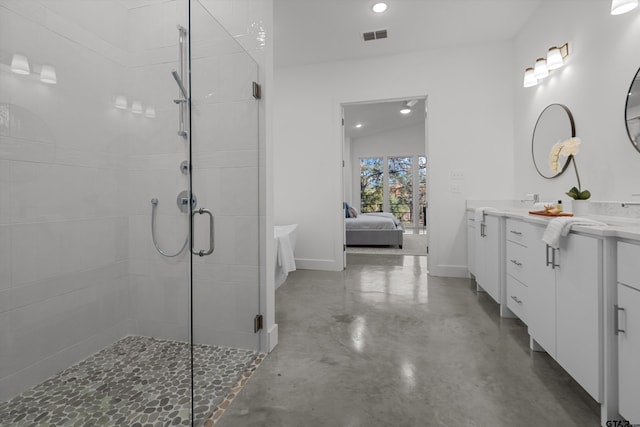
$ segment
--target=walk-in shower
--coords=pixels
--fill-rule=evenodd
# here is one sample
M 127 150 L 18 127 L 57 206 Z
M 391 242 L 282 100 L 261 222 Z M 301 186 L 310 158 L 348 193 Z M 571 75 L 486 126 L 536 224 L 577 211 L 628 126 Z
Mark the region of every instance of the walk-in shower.
M 258 134 L 259 101 L 252 96 L 252 86 L 258 79 L 258 65 L 228 32 L 208 0 L 20 0 L 0 0 L 0 426 L 132 425 L 200 425 L 215 413 L 217 407 L 246 372 L 253 369 L 261 344 L 256 319 L 260 317 L 260 150 Z

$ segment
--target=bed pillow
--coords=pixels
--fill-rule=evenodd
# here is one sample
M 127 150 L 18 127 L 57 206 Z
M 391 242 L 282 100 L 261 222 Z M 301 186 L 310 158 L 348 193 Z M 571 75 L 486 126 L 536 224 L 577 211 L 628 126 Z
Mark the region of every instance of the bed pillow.
M 350 217 L 349 214 L 349 205 L 345 202 L 344 201 L 345 218 L 349 218 Z
M 352 207 L 349 207 L 348 212 L 349 210 L 349 217 L 352 218 L 357 218 L 357 214 L 358 216 L 356 209 Z

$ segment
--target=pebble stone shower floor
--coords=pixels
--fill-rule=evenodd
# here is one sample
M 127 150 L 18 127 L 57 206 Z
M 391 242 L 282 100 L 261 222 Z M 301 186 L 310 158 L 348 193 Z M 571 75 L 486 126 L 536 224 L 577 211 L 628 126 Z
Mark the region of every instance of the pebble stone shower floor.
M 0 426 L 71 426 L 75 427 L 102 426 L 160 427 L 182 425 L 191 425 L 190 414 L 191 379 L 190 366 L 190 347 L 188 343 L 137 336 L 131 336 L 122 339 L 10 400 L 0 404 Z M 202 345 L 194 345 L 194 426 L 213 425 L 213 419 L 219 417 L 229 403 L 229 392 L 237 393 L 239 380 L 243 383 L 264 356 L 249 350 Z

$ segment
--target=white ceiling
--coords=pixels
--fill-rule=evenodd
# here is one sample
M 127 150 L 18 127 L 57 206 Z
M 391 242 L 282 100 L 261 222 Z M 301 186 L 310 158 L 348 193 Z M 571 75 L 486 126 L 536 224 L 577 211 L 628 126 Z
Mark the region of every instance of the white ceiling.
M 374 14 L 370 8 L 376 0 L 274 0 L 274 51 L 276 68 L 342 60 L 360 59 L 437 48 L 462 46 L 512 40 L 542 1 L 554 0 L 385 0 L 390 7 L 384 14 Z M 347 136 L 355 138 L 369 135 L 424 121 L 424 100 L 406 117 L 398 113 L 403 101 L 358 104 L 345 107 L 345 132 Z M 362 41 L 362 32 L 388 29 L 388 39 L 366 42 Z M 354 127 L 357 122 L 364 123 L 360 130 Z
M 404 116 L 399 112 L 408 100 L 385 101 L 372 103 L 354 104 L 344 106 L 345 130 L 345 136 L 352 138 L 360 138 L 374 134 L 420 123 L 424 123 L 425 119 L 425 99 L 418 99 L 418 103 L 411 107 L 412 112 Z M 360 129 L 354 126 L 359 122 L 363 125 Z
M 550 0 L 387 0 L 389 7 L 384 14 L 375 14 L 370 8 L 375 0 L 274 0 L 274 51 L 276 68 L 322 62 L 363 58 L 436 48 L 480 44 L 513 39 L 541 2 Z M 362 41 L 362 32 L 388 28 L 388 38 L 369 42 Z

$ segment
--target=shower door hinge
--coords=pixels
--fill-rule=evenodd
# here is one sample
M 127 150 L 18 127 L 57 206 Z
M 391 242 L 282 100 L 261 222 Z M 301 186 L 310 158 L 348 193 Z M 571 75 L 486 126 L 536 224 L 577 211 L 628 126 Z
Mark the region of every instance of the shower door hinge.
M 426 250 L 427 255 L 429 252 L 429 248 L 427 245 Z
M 341 121 L 342 126 L 344 126 L 345 122 L 343 117 Z
M 254 333 L 256 333 L 261 330 L 263 329 L 263 316 L 260 314 L 259 314 L 255 316 L 254 321 Z
M 261 99 L 261 86 L 259 83 L 255 82 L 252 83 L 253 97 L 256 99 Z

